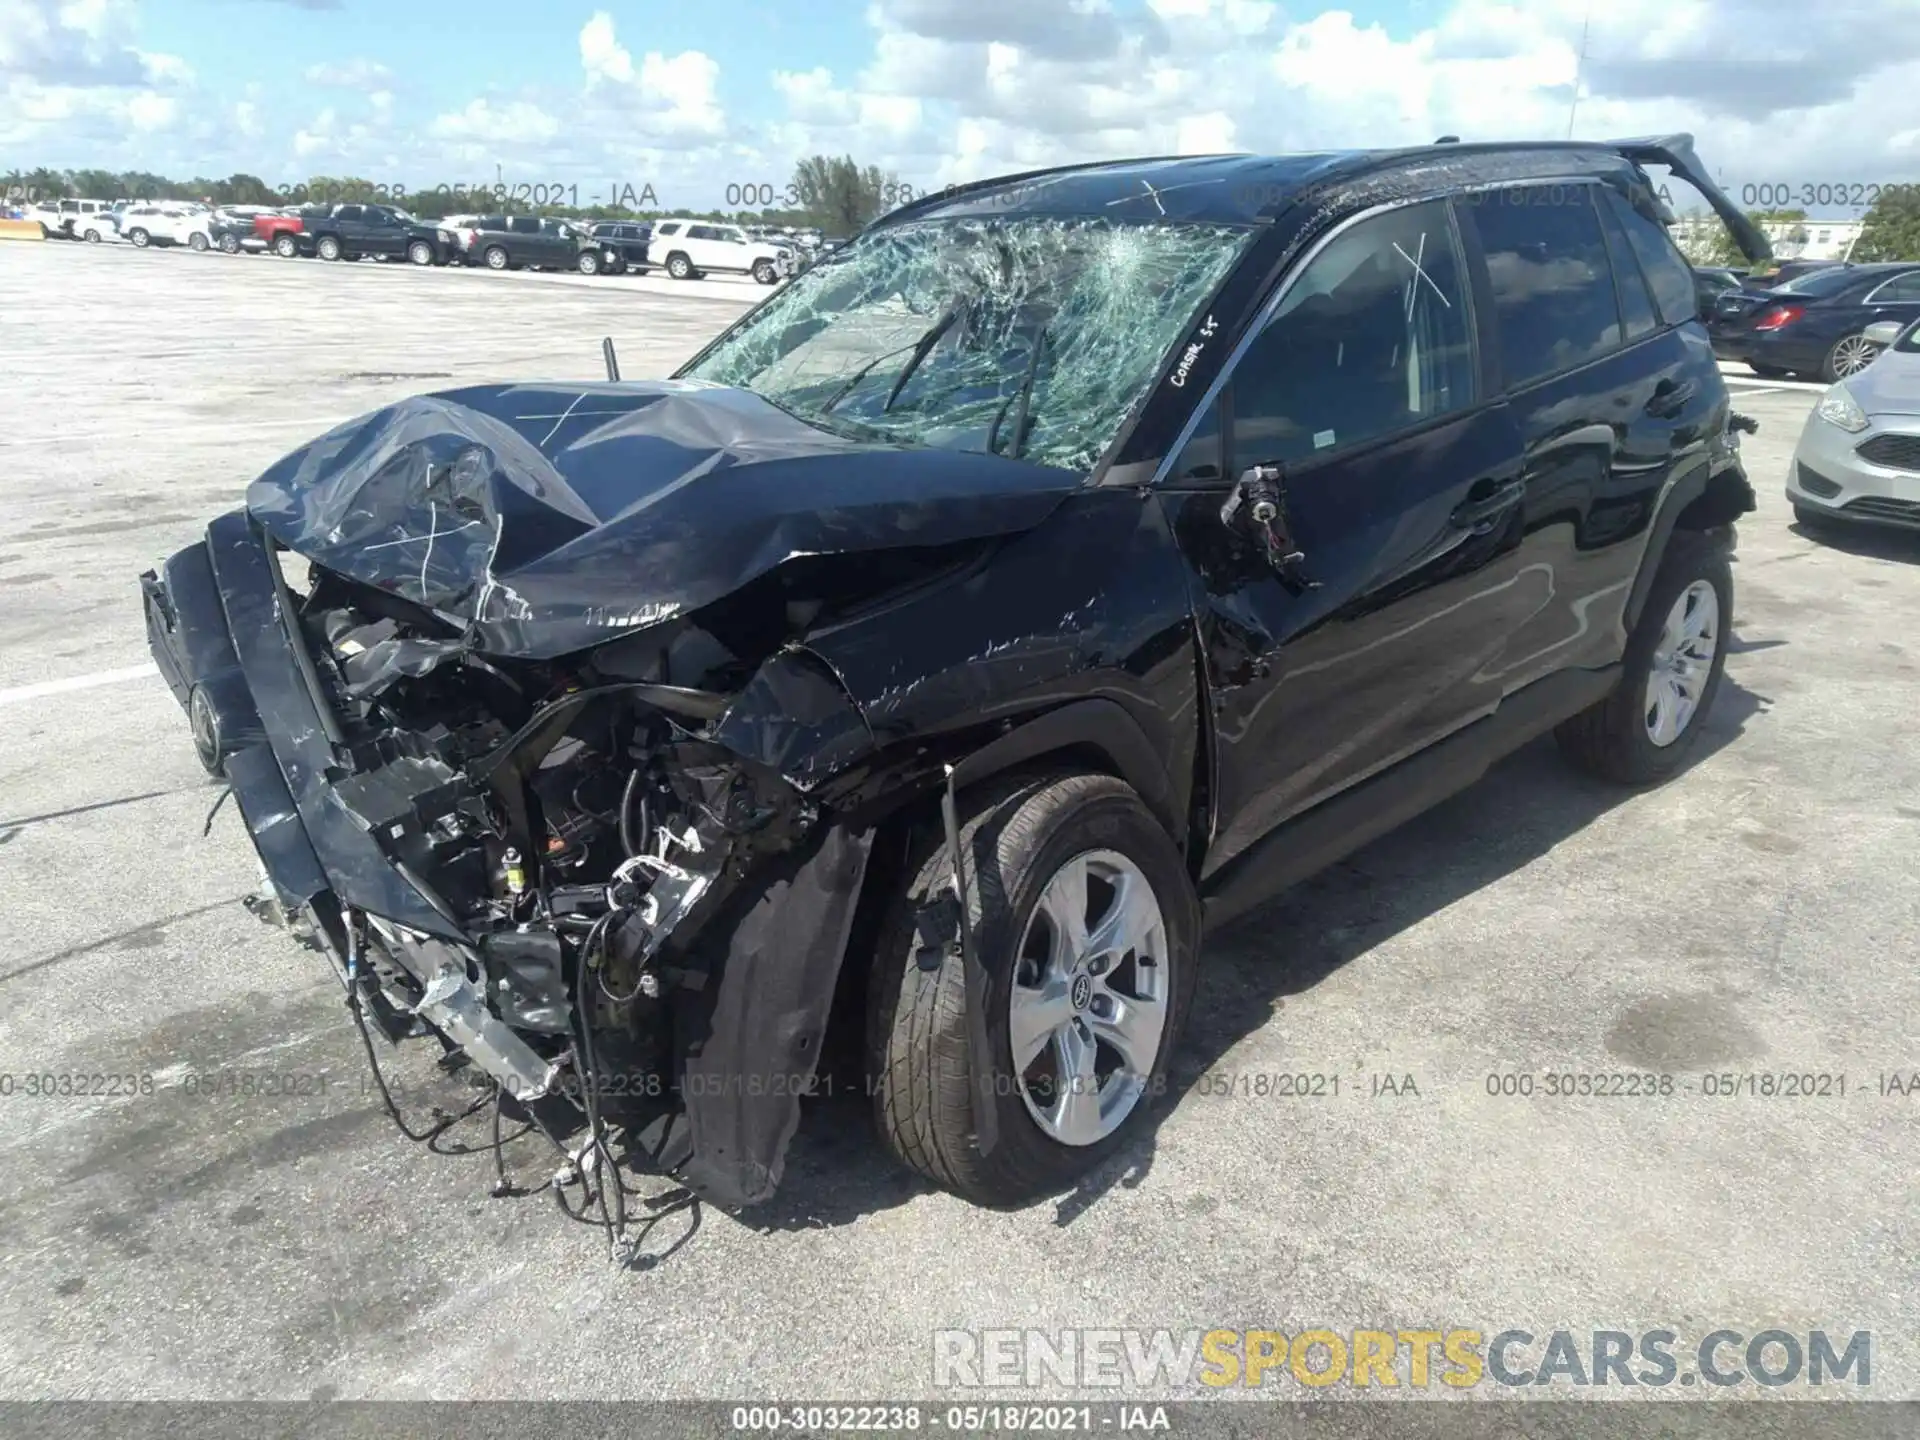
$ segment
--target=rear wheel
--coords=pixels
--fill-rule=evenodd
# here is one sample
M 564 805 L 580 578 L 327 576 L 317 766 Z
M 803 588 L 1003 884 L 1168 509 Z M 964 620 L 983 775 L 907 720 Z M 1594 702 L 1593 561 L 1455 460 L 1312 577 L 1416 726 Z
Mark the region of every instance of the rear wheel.
M 1082 773 L 1013 781 L 966 801 L 960 840 L 967 860 L 974 940 L 988 976 L 985 1012 L 998 1143 L 985 1155 L 976 1143 L 974 1053 L 969 1037 L 970 1003 L 962 960 L 948 949 L 921 950 L 915 913 L 948 886 L 952 869 L 941 834 L 932 828 L 920 836 L 910 862 L 911 884 L 895 901 L 879 936 L 869 994 L 869 1076 L 880 1135 L 898 1159 L 940 1185 L 980 1204 L 1013 1204 L 1067 1186 L 1125 1145 L 1166 1085 L 1166 1068 L 1193 992 L 1199 931 L 1197 902 L 1176 848 L 1133 791 L 1111 776 Z
M 408 249 L 408 257 L 412 264 L 422 266 L 432 265 L 434 258 L 433 248 L 423 240 L 415 240 L 410 243 Z
M 488 269 L 498 271 L 503 271 L 508 268 L 509 258 L 504 248 L 497 246 L 490 246 L 485 250 L 483 259 Z
M 776 283 L 779 277 L 774 264 L 770 261 L 763 259 L 755 262 L 752 268 L 752 276 L 760 284 L 770 286 Z
M 320 237 L 316 242 L 316 253 L 323 261 L 338 261 L 343 253 L 341 241 L 336 236 L 326 235 Z
M 241 248 L 241 243 L 238 237 L 231 234 L 227 234 L 222 236 L 219 242 L 219 248 L 226 254 L 237 254 Z
M 1842 337 L 1830 350 L 1823 364 L 1822 376 L 1829 383 L 1834 383 L 1859 373 L 1877 357 L 1878 349 L 1863 333 Z
M 146 248 L 150 243 L 150 234 L 143 228 L 136 227 L 128 232 L 128 240 L 137 248 Z
M 1664 781 L 1680 769 L 1691 752 L 1721 684 L 1733 612 L 1731 572 L 1726 553 L 1710 536 L 1679 530 L 1672 537 L 1624 655 L 1620 684 L 1606 699 L 1560 725 L 1555 733 L 1562 752 L 1580 768 L 1620 784 L 1643 785 Z
M 206 252 L 212 247 L 208 236 L 202 232 L 195 231 L 190 234 L 188 243 L 190 249 L 196 252 Z
M 272 248 L 275 254 L 282 258 L 294 258 L 298 252 L 298 244 L 292 234 L 283 233 L 274 240 Z
M 94 227 L 90 227 L 85 231 L 84 238 L 88 243 L 98 244 L 102 242 L 102 237 L 98 229 Z

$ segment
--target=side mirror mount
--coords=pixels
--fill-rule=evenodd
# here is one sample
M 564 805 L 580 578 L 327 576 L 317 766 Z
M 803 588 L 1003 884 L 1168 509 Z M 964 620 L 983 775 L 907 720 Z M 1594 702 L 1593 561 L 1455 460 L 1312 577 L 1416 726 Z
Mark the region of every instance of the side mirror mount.
M 1283 467 L 1277 464 L 1257 464 L 1244 470 L 1219 511 L 1223 525 L 1252 532 L 1260 544 L 1267 563 L 1284 586 L 1295 594 L 1320 587 L 1320 582 L 1306 579 L 1299 568 L 1307 557 L 1295 542 L 1287 512 Z

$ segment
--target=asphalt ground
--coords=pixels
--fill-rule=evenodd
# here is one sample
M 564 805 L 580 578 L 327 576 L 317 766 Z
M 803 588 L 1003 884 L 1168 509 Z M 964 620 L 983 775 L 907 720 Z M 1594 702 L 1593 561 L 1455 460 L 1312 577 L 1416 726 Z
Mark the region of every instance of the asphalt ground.
M 810 1102 L 777 1200 L 740 1216 L 677 1203 L 667 1180 L 636 1176 L 639 1259 L 612 1267 L 601 1235 L 540 1198 L 491 1199 L 488 1155 L 433 1153 L 398 1136 L 366 1084 L 363 1054 L 326 965 L 242 909 L 256 867 L 231 811 L 200 835 L 212 799 L 174 700 L 147 668 L 135 574 L 188 541 L 278 454 L 341 419 L 414 391 L 488 379 L 598 377 L 602 335 L 614 336 L 626 376 L 663 373 L 763 292 L 748 284 L 572 283 L 405 268 L 17 244 L 0 256 L 0 911 L 0 1151 L 0 1398 L 981 1398 L 935 1382 L 935 1331 L 1065 1327 L 1617 1330 L 1675 1329 L 1685 1347 L 1714 1329 L 1871 1334 L 1873 1398 L 1918 1397 L 1920 1097 L 1882 1093 L 1920 1070 L 1920 746 L 1920 537 L 1802 534 L 1780 490 L 1811 391 L 1754 386 L 1740 403 L 1763 427 L 1744 443 L 1761 508 L 1741 525 L 1736 642 L 1697 763 L 1663 790 L 1629 795 L 1575 775 L 1544 741 L 1510 758 L 1481 784 L 1209 941 L 1193 1021 L 1151 1133 L 1078 1191 L 1008 1214 L 970 1208 L 895 1171 L 873 1140 L 858 1096 Z M 389 1061 L 410 1116 L 468 1096 L 415 1046 Z M 1548 1097 L 1549 1074 L 1674 1076 L 1672 1094 Z M 32 1076 L 133 1077 L 118 1095 L 28 1094 Z M 507 1147 L 517 1177 L 537 1182 L 553 1167 L 531 1141 Z M 1533 1095 L 1489 1095 L 1488 1075 L 1535 1077 Z M 484 1145 L 485 1125 L 467 1121 L 438 1148 Z M 1286 1092 L 1294 1075 L 1337 1078 L 1310 1098 Z M 1828 1076 L 1811 1097 L 1763 1077 Z M 1719 1396 L 1788 1395 L 1747 1382 Z

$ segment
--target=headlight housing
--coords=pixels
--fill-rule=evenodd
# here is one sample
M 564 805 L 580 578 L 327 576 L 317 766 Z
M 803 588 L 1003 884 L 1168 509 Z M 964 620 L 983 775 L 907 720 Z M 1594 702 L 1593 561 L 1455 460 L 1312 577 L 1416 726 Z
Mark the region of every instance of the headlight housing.
M 1867 428 L 1870 423 L 1867 416 L 1844 384 L 1834 384 L 1823 396 L 1815 408 L 1815 412 L 1822 420 L 1850 433 L 1857 433 Z

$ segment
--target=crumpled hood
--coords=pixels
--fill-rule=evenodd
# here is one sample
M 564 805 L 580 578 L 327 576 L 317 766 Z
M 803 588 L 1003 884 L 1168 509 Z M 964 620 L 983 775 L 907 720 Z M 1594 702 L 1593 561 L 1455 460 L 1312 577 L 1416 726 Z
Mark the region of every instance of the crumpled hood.
M 273 536 L 321 566 L 419 602 L 463 624 L 477 650 L 535 658 L 563 656 L 711 603 L 794 556 L 936 545 L 1017 533 L 1041 522 L 1085 478 L 1062 470 L 990 455 L 857 442 L 811 427 L 748 391 L 693 381 L 481 386 L 412 398 L 341 425 L 279 461 L 248 487 L 247 509 Z

